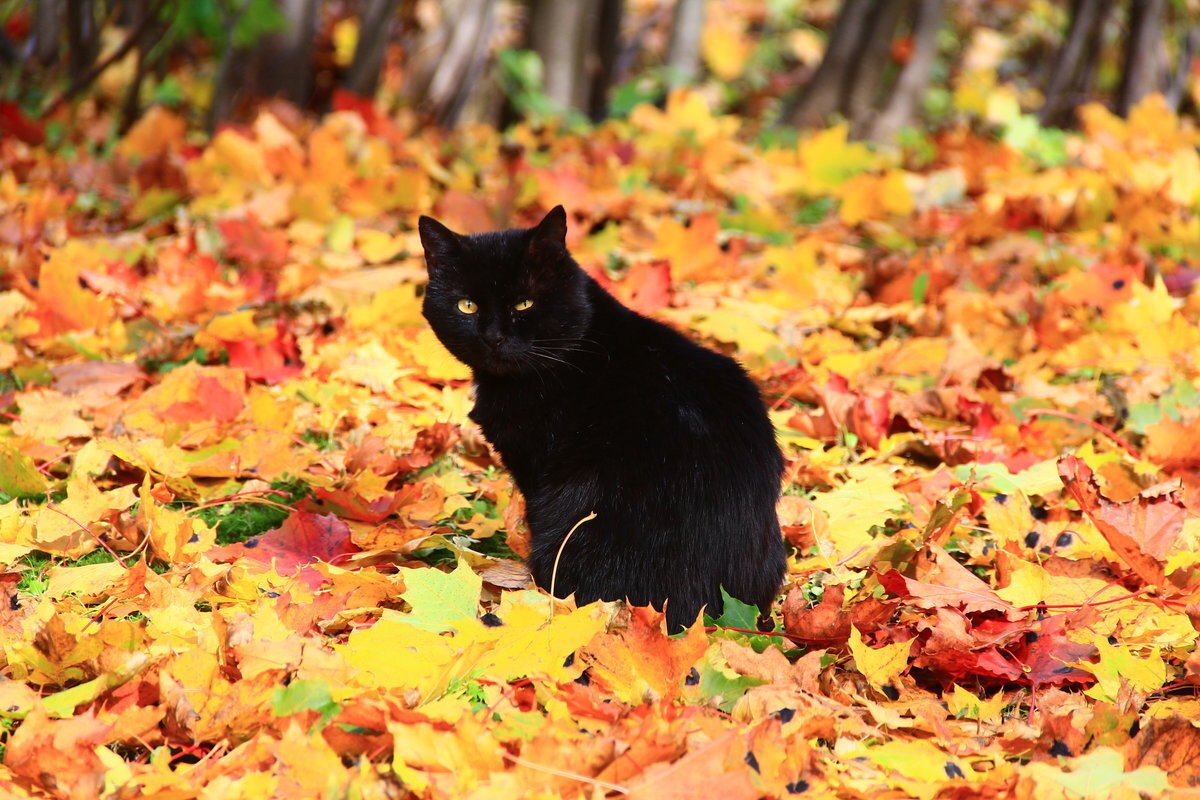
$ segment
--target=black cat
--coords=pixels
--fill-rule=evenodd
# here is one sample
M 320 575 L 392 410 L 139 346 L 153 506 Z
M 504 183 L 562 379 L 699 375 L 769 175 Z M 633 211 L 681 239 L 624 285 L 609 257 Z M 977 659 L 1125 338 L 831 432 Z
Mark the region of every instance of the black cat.
M 430 277 L 422 312 L 445 347 L 473 370 L 477 393 L 471 416 L 499 453 L 525 497 L 532 540 L 531 570 L 539 586 L 550 588 L 556 557 L 568 531 L 593 510 L 597 516 L 572 533 L 559 560 L 553 591 L 583 603 L 627 598 L 631 604 L 665 606 L 670 630 L 690 625 L 704 606 L 713 615 L 721 613 L 720 588 L 768 613 L 785 573 L 785 552 L 776 514 L 783 460 L 759 392 L 736 361 L 697 345 L 669 327 L 627 309 L 581 269 L 565 248 L 566 214 L 559 205 L 535 227 L 461 236 L 427 216 L 418 223 Z

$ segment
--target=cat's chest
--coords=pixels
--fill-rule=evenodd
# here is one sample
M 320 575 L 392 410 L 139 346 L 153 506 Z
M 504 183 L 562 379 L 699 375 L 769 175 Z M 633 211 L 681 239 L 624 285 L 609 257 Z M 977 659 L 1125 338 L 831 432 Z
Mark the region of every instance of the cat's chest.
M 519 441 L 544 447 L 563 434 L 570 425 L 571 408 L 574 404 L 560 392 L 553 391 L 544 386 L 513 384 L 477 383 L 475 387 L 475 403 L 469 417 L 479 425 L 491 442 L 503 450 L 505 445 Z

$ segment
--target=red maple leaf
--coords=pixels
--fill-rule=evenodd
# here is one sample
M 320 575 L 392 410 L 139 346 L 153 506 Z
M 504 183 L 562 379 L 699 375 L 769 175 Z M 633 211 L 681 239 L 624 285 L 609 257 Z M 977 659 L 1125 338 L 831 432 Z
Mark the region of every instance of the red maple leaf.
M 299 350 L 294 335 L 286 329 L 283 320 L 277 320 L 276 337 L 268 342 L 262 344 L 249 340 L 229 341 L 224 343 L 229 359 L 229 366 L 242 369 L 251 380 L 259 380 L 269 383 L 274 383 L 299 374 L 302 370 Z
M 288 256 L 288 241 L 286 232 L 280 229 L 264 228 L 254 215 L 250 214 L 242 220 L 232 218 L 220 220 L 215 224 L 225 240 L 225 253 L 227 257 L 247 268 L 254 269 L 273 270 L 286 263 Z
M 277 529 L 239 543 L 214 548 L 207 554 L 212 560 L 226 562 L 243 559 L 267 565 L 272 565 L 281 576 L 298 574 L 309 585 L 319 585 L 324 579 L 314 571 L 303 569 L 314 561 L 332 561 L 340 556 L 360 551 L 350 540 L 350 531 L 347 524 L 333 515 L 319 515 L 297 510 Z

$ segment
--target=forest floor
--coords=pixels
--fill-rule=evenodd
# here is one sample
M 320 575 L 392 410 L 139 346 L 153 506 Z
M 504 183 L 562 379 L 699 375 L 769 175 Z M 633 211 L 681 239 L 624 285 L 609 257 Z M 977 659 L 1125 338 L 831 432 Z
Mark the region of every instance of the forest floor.
M 207 141 L 161 108 L 108 148 L 47 151 L 8 137 L 0 142 L 0 705 L 0 792 L 10 797 L 455 798 L 1080 797 L 1164 796 L 1200 784 L 1200 658 L 1194 655 L 1200 611 L 1200 135 L 1149 99 L 1126 122 L 1088 106 L 1079 133 L 1043 130 L 1025 120 L 910 136 L 892 150 L 848 141 L 844 127 L 791 136 L 711 114 L 700 96 L 681 90 L 666 105 L 582 131 L 547 128 L 416 130 L 358 107 L 288 126 L 268 111 Z M 735 602 L 677 638 L 664 635 L 661 614 L 611 603 L 576 608 L 528 585 L 520 498 L 470 422 L 469 373 L 441 348 L 419 313 L 424 270 L 415 220 L 427 212 L 463 233 L 531 223 L 562 202 L 576 259 L 625 302 L 739 358 L 763 388 L 788 461 L 780 518 L 792 551 L 772 633 L 754 633 L 754 610 Z

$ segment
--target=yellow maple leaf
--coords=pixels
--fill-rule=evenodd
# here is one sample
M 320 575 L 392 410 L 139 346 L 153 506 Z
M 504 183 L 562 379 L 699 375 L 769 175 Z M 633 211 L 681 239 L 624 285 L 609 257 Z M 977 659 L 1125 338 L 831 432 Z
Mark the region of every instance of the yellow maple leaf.
M 336 22 L 333 26 L 332 37 L 334 45 L 335 63 L 342 68 L 348 67 L 352 62 L 359 38 L 359 27 L 358 20 L 352 16 Z
M 357 231 L 356 236 L 356 247 L 368 263 L 377 264 L 393 260 L 405 246 L 402 237 L 392 235 L 382 231 L 365 228 Z
M 217 184 L 232 178 L 250 185 L 259 186 L 269 185 L 273 180 L 258 143 L 231 129 L 222 129 L 213 139 L 193 166 L 189 163 L 189 169 L 204 173 L 206 187 L 210 186 L 215 190 Z
M 818 542 L 820 557 L 826 568 L 857 553 L 847 564 L 868 563 L 873 552 L 872 536 L 869 531 L 873 526 L 882 525 L 907 503 L 907 499 L 893 488 L 894 478 L 890 469 L 882 465 L 859 465 L 852 470 L 846 483 L 835 489 L 817 495 L 813 502 L 829 519 L 829 542 Z
M 1099 658 L 1097 662 L 1082 662 L 1069 665 L 1091 673 L 1097 678 L 1097 684 L 1084 691 L 1086 695 L 1105 702 L 1116 702 L 1122 684 L 1127 683 L 1144 693 L 1152 692 L 1161 688 L 1166 681 L 1167 673 L 1166 665 L 1158 649 L 1153 647 L 1147 654 L 1135 653 L 1132 645 L 1124 643 L 1110 644 L 1107 637 L 1097 636 L 1093 642 Z
M 1052 800 L 1076 800 L 1081 797 L 1090 800 L 1103 800 L 1108 798 L 1163 797 L 1169 786 L 1167 774 L 1157 766 L 1143 766 L 1131 771 L 1127 768 L 1125 757 L 1120 750 L 1109 747 L 1097 747 L 1084 755 L 1066 760 L 1070 770 L 1051 762 L 1037 762 L 1029 764 L 1025 770 L 1032 780 L 1035 796 Z
M 344 646 L 335 647 L 355 674 L 353 680 L 358 686 L 416 690 L 423 699 L 443 691 L 451 678 L 449 667 L 459 657 L 460 649 L 452 638 L 416 628 L 406 622 L 402 614 L 386 613 L 381 619 L 368 629 L 353 631 Z
M 176 724 L 201 740 L 243 735 L 258 726 L 263 711 L 270 708 L 270 698 L 281 676 L 281 671 L 264 673 L 252 678 L 243 677 L 235 681 L 227 679 L 214 652 L 196 648 L 175 654 L 159 668 L 163 704 L 170 709 Z
M 441 797 L 463 797 L 494 773 L 501 773 L 505 770 L 504 750 L 499 740 L 474 716 L 465 713 L 453 726 L 436 725 L 431 721 L 415 721 L 404 723 L 388 720 L 388 731 L 393 738 L 392 767 L 397 777 L 410 789 L 420 795 Z M 439 788 L 427 795 L 435 784 Z
M 727 139 L 735 133 L 740 125 L 738 118 L 729 115 L 715 116 L 704 96 L 694 89 L 683 87 L 672 90 L 668 95 L 665 110 L 661 111 L 648 103 L 638 104 L 630 114 L 630 123 L 635 127 L 658 136 L 660 140 L 649 142 L 660 147 L 679 142 L 679 131 L 690 131 L 699 145 L 718 139 Z
M 888 644 L 878 648 L 873 648 L 866 644 L 857 628 L 852 625 L 848 645 L 854 660 L 856 669 L 877 689 L 890 684 L 907 668 L 912 642 L 907 641 Z
M 875 220 L 891 215 L 903 215 L 911 213 L 914 208 L 914 200 L 906 181 L 905 173 L 898 171 L 890 171 L 881 176 L 862 174 L 856 175 L 848 180 L 839 188 L 838 193 L 842 200 L 838 216 L 848 225 L 855 225 L 867 220 Z
M 104 529 L 113 513 L 129 508 L 136 500 L 134 485 L 128 485 L 106 492 L 100 490 L 88 475 L 74 474 L 67 484 L 67 497 L 60 503 L 39 507 L 34 514 L 34 526 L 31 543 L 47 552 L 72 558 L 77 558 L 99 547 L 98 537 Z
M 843 123 L 816 133 L 798 144 L 797 151 L 804 169 L 802 182 L 798 189 L 808 195 L 820 195 L 835 192 L 848 180 L 856 175 L 869 169 L 879 161 L 879 157 L 872 153 L 862 142 L 848 142 L 849 126 Z
M 221 348 L 223 342 L 231 342 L 246 340 L 260 342 L 269 341 L 273 334 L 263 337 L 254 319 L 255 309 L 244 309 L 234 312 L 216 315 L 196 336 L 196 345 L 211 349 Z
M 984 778 L 973 769 L 969 762 L 952 755 L 931 742 L 918 739 L 898 740 L 866 743 L 840 754 L 842 758 L 864 758 L 879 765 L 889 773 L 889 781 L 911 796 L 923 800 L 934 797 L 946 784 L 947 778 L 951 775 L 961 776 L 964 781 L 977 782 Z
M 146 533 L 152 555 L 168 563 L 180 564 L 193 562 L 215 545 L 217 533 L 202 520 L 177 509 L 172 509 L 158 502 L 151 493 L 151 480 L 147 474 L 139 493 L 138 519 L 140 528 Z
M 48 258 L 41 263 L 39 268 L 35 311 L 28 318 L 37 320 L 40 336 L 53 336 L 65 331 L 100 328 L 113 318 L 114 306 L 112 301 L 84 287 L 80 275 L 84 269 L 98 269 L 105 254 L 100 248 L 72 239 L 62 247 L 51 251 Z
M 530 590 L 505 593 L 501 607 L 495 612 L 504 624 L 504 635 L 498 637 L 493 647 L 478 656 L 473 669 L 493 680 L 507 681 L 526 676 L 543 677 L 553 683 L 574 679 L 583 666 L 567 667 L 564 662 L 570 654 L 589 643 L 605 629 L 605 620 L 597 607 L 585 607 L 549 617 L 550 603 L 548 596 Z
M 51 441 L 92 435 L 92 426 L 81 418 L 82 405 L 78 399 L 50 389 L 34 389 L 20 395 L 18 402 L 20 409 L 20 418 L 13 424 L 13 433 L 39 440 Z
M 959 718 L 973 719 L 987 723 L 1000 723 L 1001 715 L 1008 702 L 1004 692 L 999 690 L 990 700 L 983 700 L 965 688 L 956 684 L 952 693 L 948 696 L 943 697 L 951 714 Z
M 378 392 L 388 392 L 405 371 L 401 361 L 382 346 L 377 339 L 370 339 L 346 353 L 333 373 L 332 377 L 338 380 L 359 384 Z
M 1050 588 L 1051 576 L 1041 567 L 1034 563 L 1021 563 L 1010 576 L 1008 585 L 996 591 L 997 595 L 1014 606 L 1034 606 L 1044 601 Z
M 752 316 L 727 307 L 722 307 L 707 312 L 690 326 L 694 330 L 718 340 L 736 345 L 741 358 L 754 362 L 763 362 L 769 349 L 779 346 L 780 338 Z
M 624 702 L 639 704 L 647 701 L 679 696 L 683 678 L 707 649 L 708 642 L 700 622 L 694 625 L 680 638 L 667 638 L 660 629 L 661 616 L 645 609 L 632 609 L 633 621 L 628 629 L 597 638 L 583 652 L 582 657 L 591 668 L 593 676 Z
M 186 122 L 182 117 L 161 104 L 155 104 L 132 126 L 117 146 L 117 152 L 127 156 L 135 156 L 142 159 L 149 158 L 182 146 L 185 140 Z
M 1113 304 L 1107 311 L 1114 329 L 1132 336 L 1143 356 L 1153 362 L 1168 365 L 1175 364 L 1182 354 L 1194 352 L 1200 348 L 1200 330 L 1178 313 L 1183 302 L 1170 296 L 1160 277 L 1151 288 L 1139 282 L 1133 284 L 1131 301 Z
M 390 328 L 416 326 L 425 324 L 421 311 L 422 302 L 416 291 L 416 284 L 407 283 L 378 289 L 366 303 L 358 303 L 350 307 L 347 317 L 352 327 L 362 330 L 379 330 Z
M 471 378 L 471 370 L 459 361 L 445 349 L 431 329 L 421 327 L 412 339 L 408 340 L 408 350 L 414 360 L 428 377 L 440 381 L 464 381 Z
M 742 73 L 751 50 L 751 44 L 747 39 L 744 31 L 734 24 L 719 25 L 711 24 L 705 26 L 701 38 L 701 52 L 705 62 L 713 73 L 723 80 L 732 81 Z

